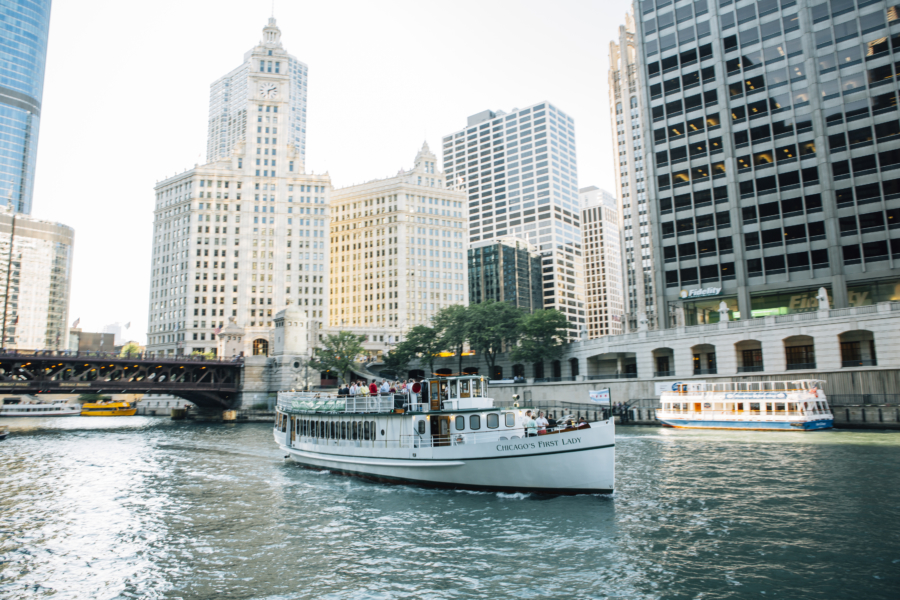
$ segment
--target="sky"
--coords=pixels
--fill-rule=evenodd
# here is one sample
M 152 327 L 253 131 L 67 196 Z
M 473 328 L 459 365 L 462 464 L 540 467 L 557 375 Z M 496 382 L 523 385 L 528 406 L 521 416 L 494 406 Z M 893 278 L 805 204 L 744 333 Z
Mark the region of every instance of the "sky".
M 285 49 L 309 66 L 307 172 L 329 173 L 336 188 L 395 175 L 400 168 L 409 168 L 424 140 L 440 158 L 441 137 L 466 127 L 466 117 L 487 109 L 507 111 L 548 100 L 575 119 L 579 187 L 595 185 L 613 192 L 615 160 L 610 128 L 607 76 L 609 47 L 631 3 L 578 0 L 457 0 L 441 2 L 404 0 L 307 2 L 276 0 L 274 10 Z M 206 161 L 209 84 L 241 64 L 245 53 L 258 43 L 272 10 L 272 1 L 204 0 L 155 0 L 149 3 L 84 0 L 53 3 L 32 215 L 75 228 L 70 317 L 86 331 L 98 331 L 109 322 L 132 323 L 125 337 L 146 343 L 155 183 Z

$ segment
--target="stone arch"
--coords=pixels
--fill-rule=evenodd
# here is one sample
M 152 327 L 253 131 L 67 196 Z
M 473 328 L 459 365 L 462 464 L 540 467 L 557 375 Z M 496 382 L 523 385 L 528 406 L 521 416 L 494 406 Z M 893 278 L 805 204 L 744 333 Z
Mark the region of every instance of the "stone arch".
M 842 367 L 850 367 L 877 366 L 877 360 L 876 356 L 874 334 L 868 330 L 849 330 L 838 335 L 841 354 Z
M 691 347 L 691 352 L 693 356 L 693 374 L 698 375 L 717 374 L 716 347 L 711 344 L 699 344 Z
M 573 379 L 580 374 L 579 365 L 579 359 L 574 357 L 569 359 L 569 363 L 570 373 Z
M 562 371 L 561 367 L 561 363 L 558 359 L 551 362 L 551 373 L 552 371 L 551 377 L 555 378 L 559 378 L 562 376 L 561 371 Z
M 786 370 L 797 370 L 816 369 L 816 363 L 814 338 L 807 335 L 798 335 L 788 337 L 783 339 L 783 343 L 786 361 Z
M 759 340 L 751 339 L 749 340 L 741 340 L 735 344 L 735 349 L 737 364 L 737 373 L 759 372 L 764 370 L 762 343 Z
M 655 348 L 652 352 L 654 368 L 654 377 L 666 377 L 675 375 L 675 369 L 674 352 L 670 347 Z
M 253 356 L 268 356 L 269 344 L 267 340 L 260 338 L 253 340 Z

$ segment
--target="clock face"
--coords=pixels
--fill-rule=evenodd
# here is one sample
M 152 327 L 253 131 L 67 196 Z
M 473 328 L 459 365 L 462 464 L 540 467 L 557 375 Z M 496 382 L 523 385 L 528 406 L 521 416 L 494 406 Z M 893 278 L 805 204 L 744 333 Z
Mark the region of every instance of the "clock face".
M 259 93 L 262 98 L 273 99 L 277 97 L 278 93 L 278 86 L 274 83 L 262 83 L 259 87 Z

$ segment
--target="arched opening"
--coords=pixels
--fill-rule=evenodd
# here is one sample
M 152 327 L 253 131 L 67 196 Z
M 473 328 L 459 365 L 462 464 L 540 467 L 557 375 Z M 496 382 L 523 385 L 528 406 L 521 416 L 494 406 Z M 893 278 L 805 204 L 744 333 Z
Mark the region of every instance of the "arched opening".
M 872 332 L 867 330 L 853 330 L 839 334 L 839 338 L 841 353 L 842 367 L 852 367 L 877 366 L 874 336 Z
M 512 372 L 514 377 L 525 377 L 525 370 L 524 365 L 520 364 L 516 364 L 512 366 Z
M 537 379 L 544 379 L 544 366 L 543 362 L 537 362 L 533 363 L 533 367 L 534 377 Z
M 496 380 L 503 379 L 503 371 L 502 367 L 498 365 L 494 365 L 491 369 L 491 379 Z
M 674 351 L 670 348 L 659 348 L 653 350 L 652 353 L 654 361 L 654 377 L 666 377 L 675 375 L 674 360 Z
M 423 379 L 425 376 L 425 372 L 420 369 L 408 370 L 408 378 L 415 379 Z
M 463 374 L 470 375 L 475 375 L 479 374 L 479 368 L 477 367 L 465 367 L 463 370 Z
M 579 360 L 576 358 L 569 359 L 569 364 L 571 375 L 573 379 L 579 375 Z
M 441 368 L 443 369 L 438 369 L 436 372 L 437 375 L 442 376 L 448 377 L 452 375 L 452 370 L 447 368 Z
M 268 341 L 264 339 L 255 339 L 252 346 L 254 356 L 268 356 Z
M 694 375 L 704 375 L 717 373 L 715 346 L 710 344 L 700 344 L 692 347 L 691 350 L 693 357 L 693 371 Z
M 592 356 L 587 358 L 587 379 L 591 380 L 637 378 L 637 371 L 636 354 L 632 352 L 617 353 L 613 352 Z
M 785 350 L 786 364 L 786 370 L 803 370 L 816 368 L 815 352 L 814 341 L 812 337 L 804 335 L 787 337 L 783 341 Z
M 551 362 L 552 374 L 552 378 L 561 378 L 561 364 L 559 360 L 555 360 Z
M 743 340 L 735 344 L 737 363 L 737 373 L 759 372 L 764 370 L 763 363 L 763 359 L 761 342 L 757 340 Z

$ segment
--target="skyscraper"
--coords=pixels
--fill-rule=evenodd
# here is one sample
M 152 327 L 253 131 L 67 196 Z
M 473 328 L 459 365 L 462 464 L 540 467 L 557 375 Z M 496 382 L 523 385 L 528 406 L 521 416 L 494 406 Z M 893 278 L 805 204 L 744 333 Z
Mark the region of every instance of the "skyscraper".
M 31 213 L 38 139 L 51 7 L 51 0 L 11 0 L 0 4 L 0 115 L 0 177 L 0 205 L 12 204 L 13 211 Z
M 330 321 L 332 327 L 380 337 L 386 333 L 392 342 L 415 325 L 429 325 L 432 316 L 443 308 L 455 304 L 466 304 L 468 299 L 465 260 L 467 238 L 464 194 L 447 188 L 444 175 L 437 169 L 435 156 L 425 143 L 416 156 L 414 167 L 394 176 L 336 190 L 332 193 L 332 212 L 331 254 L 333 258 Z
M 900 14 L 889 4 L 867 0 L 723 2 L 640 2 L 638 30 L 645 130 L 653 130 L 654 165 L 650 165 L 651 219 L 659 245 L 654 248 L 659 303 L 668 305 L 668 325 L 717 322 L 723 301 L 730 320 L 817 310 L 816 292 L 824 286 L 834 309 L 900 298 L 900 240 L 894 233 L 900 214 L 900 140 L 893 52 L 900 51 Z
M 587 314 L 587 332 L 590 339 L 606 335 L 615 335 L 624 333 L 623 319 L 624 307 L 620 228 L 621 224 L 617 199 L 609 193 L 594 186 L 580 189 L 581 200 L 585 260 L 585 279 Z
M 282 114 L 281 137 L 295 147 L 299 153 L 298 169 L 302 172 L 305 162 L 305 155 L 308 67 L 282 48 L 280 42 L 280 32 L 275 25 L 275 19 L 269 19 L 269 25 L 263 31 L 265 51 L 260 54 L 255 49 L 247 52 L 241 65 L 210 85 L 207 162 L 229 157 L 237 143 L 247 139 L 248 117 L 252 124 L 252 115 L 248 115 L 248 100 L 259 92 L 252 87 L 262 74 L 287 76 L 278 77 L 282 95 L 288 100 Z
M 301 309 L 312 326 L 320 326 L 327 317 L 329 246 L 328 240 L 330 180 L 327 175 L 303 174 L 303 159 L 291 129 L 297 104 L 292 96 L 299 92 L 290 70 L 274 67 L 285 54 L 274 19 L 269 19 L 262 42 L 245 55 L 245 64 L 253 65 L 246 78 L 246 94 L 243 107 L 231 106 L 247 122 L 232 149 L 212 162 L 157 183 L 148 333 L 148 352 L 169 355 L 214 351 L 216 336 L 231 318 L 242 327 L 254 354 L 267 354 L 275 314 L 290 304 Z
M 513 237 L 471 243 L 468 253 L 469 303 L 474 304 L 491 300 L 507 302 L 530 313 L 543 308 L 542 291 L 542 258 L 534 245 Z
M 566 315 L 570 325 L 570 336 L 574 339 L 585 322 L 582 242 L 577 181 L 574 120 L 547 101 L 509 113 L 484 111 L 468 118 L 467 127 L 443 138 L 443 164 L 449 184 L 468 193 L 469 242 L 497 239 L 509 235 L 521 237 L 538 246 L 543 256 L 543 307 L 558 309 Z
M 626 25 L 619 27 L 619 39 L 610 43 L 609 91 L 611 128 L 615 133 L 613 141 L 617 162 L 616 181 L 621 219 L 621 236 L 623 264 L 625 314 L 623 320 L 624 330 L 636 331 L 642 321 L 651 330 L 660 326 L 655 296 L 655 279 L 652 261 L 654 239 L 648 221 L 647 189 L 644 155 L 646 141 L 641 120 L 644 109 L 644 99 L 640 89 L 642 82 L 639 72 L 634 17 L 626 13 Z

